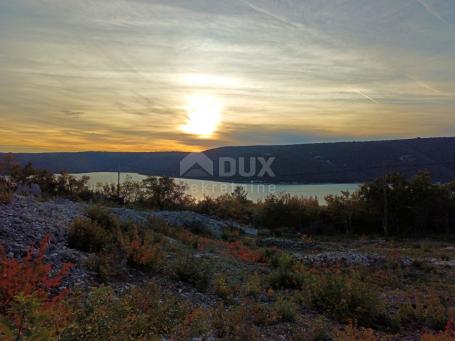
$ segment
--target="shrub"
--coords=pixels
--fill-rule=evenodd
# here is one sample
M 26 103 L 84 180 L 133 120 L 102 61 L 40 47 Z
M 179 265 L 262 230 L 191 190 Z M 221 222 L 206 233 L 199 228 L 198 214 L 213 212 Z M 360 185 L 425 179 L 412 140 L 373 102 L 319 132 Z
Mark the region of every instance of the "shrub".
M 60 286 L 62 280 L 69 272 L 73 266 L 71 263 L 65 263 L 59 271 L 55 272 L 50 264 L 44 262 L 46 252 L 50 238 L 46 236 L 41 242 L 38 248 L 30 247 L 25 257 L 20 260 L 8 258 L 3 247 L 0 247 L 0 307 L 7 307 L 9 303 L 16 296 L 20 294 L 27 295 L 32 295 L 46 302 L 55 302 L 61 300 L 62 296 L 58 295 L 50 299 L 49 296 L 50 292 L 56 289 Z
M 272 258 L 272 263 L 273 271 L 269 274 L 268 281 L 269 285 L 274 289 L 297 289 L 301 288 L 304 282 L 304 274 L 303 270 L 299 264 L 289 255 L 285 254 L 281 254 L 276 256 Z
M 113 232 L 117 230 L 121 226 L 116 216 L 112 212 L 107 209 L 97 205 L 89 207 L 86 211 L 85 215 L 91 220 L 106 230 Z
M 125 253 L 128 265 L 146 270 L 158 270 L 162 262 L 162 255 L 163 257 L 162 246 L 163 240 L 151 231 L 141 230 L 136 226 L 134 226 L 126 232 L 118 232 L 117 241 L 121 250 Z
M 35 338 L 39 336 L 46 338 L 52 338 L 58 336 L 68 322 L 69 312 L 63 304 L 62 301 L 66 294 L 66 290 L 59 290 L 62 281 L 72 268 L 72 264 L 66 262 L 57 272 L 51 265 L 44 262 L 46 252 L 49 241 L 48 236 L 41 241 L 38 250 L 31 246 L 23 259 L 16 259 L 8 258 L 4 249 L 0 246 L 0 314 L 4 317 L 0 324 L 0 336 L 4 339 L 19 340 L 25 337 Z
M 222 298 L 226 300 L 227 299 L 233 294 L 233 290 L 229 284 L 226 278 L 226 276 L 219 274 L 213 279 L 213 287 L 216 294 Z
M 194 285 L 198 289 L 202 291 L 206 291 L 208 289 L 212 275 L 212 267 L 210 263 L 194 256 L 189 254 L 179 256 L 177 258 L 172 265 L 172 273 L 174 277 L 178 280 Z
M 251 296 L 255 297 L 255 296 L 259 295 L 262 289 L 262 280 L 260 276 L 256 273 L 255 273 L 246 281 L 244 289 L 245 289 L 245 293 L 247 296 Z
M 156 340 L 161 339 L 161 335 L 171 335 L 187 313 L 186 307 L 174 299 L 162 296 L 155 285 L 151 284 L 145 287 L 128 289 L 117 296 L 111 287 L 100 287 L 92 290 L 86 298 L 81 294 L 71 296 L 71 302 L 76 308 L 73 324 L 67 329 L 64 336 L 64 340 Z
M 2 191 L 0 188 L 0 204 L 1 204 L 5 205 L 10 203 L 12 199 L 13 195 L 12 192 L 6 191 Z
M 123 276 L 124 270 L 121 255 L 103 252 L 96 254 L 92 254 L 88 257 L 87 264 L 88 269 L 95 272 L 100 280 L 105 283 L 108 283 L 111 279 Z
M 86 252 L 99 252 L 106 248 L 111 247 L 114 241 L 114 235 L 104 227 L 95 221 L 84 218 L 78 218 L 74 220 L 69 229 L 68 243 L 70 247 Z
M 57 340 L 63 331 L 70 322 L 71 316 L 71 312 L 62 302 L 56 303 L 51 306 L 43 305 L 42 301 L 33 295 L 29 295 L 19 294 L 11 301 L 6 313 L 6 318 L 2 317 L 0 323 L 0 339 L 4 341 L 23 340 Z
M 172 340 L 189 340 L 201 338 L 206 339 L 210 331 L 210 323 L 207 317 L 208 313 L 205 309 L 199 308 L 195 308 L 186 315 L 183 322 L 177 329 L 173 336 Z
M 228 242 L 234 242 L 240 239 L 240 231 L 239 229 L 231 228 L 227 227 L 229 228 L 224 228 L 222 235 L 222 239 Z
M 231 255 L 240 260 L 244 262 L 251 263 L 261 262 L 265 262 L 265 257 L 261 250 L 254 250 L 246 246 L 240 241 L 235 241 L 227 245 L 229 251 Z
M 217 337 L 224 340 L 260 340 L 261 338 L 258 326 L 266 323 L 269 319 L 268 314 L 263 305 L 250 301 L 244 301 L 228 310 L 224 305 L 220 304 L 215 308 L 211 314 L 213 320 L 212 325 Z
M 354 320 L 362 326 L 373 326 L 379 324 L 382 311 L 382 307 L 379 299 L 374 290 L 361 281 L 353 274 L 349 275 L 331 271 L 324 272 L 308 275 L 304 288 L 304 293 L 310 306 L 315 309 L 325 314 L 342 322 L 347 322 L 350 320 Z
M 69 246 L 76 249 L 86 252 L 97 252 L 110 250 L 116 247 L 116 236 L 121 230 L 120 223 L 117 218 L 112 212 L 105 208 L 96 205 L 87 208 L 86 213 L 87 218 L 78 218 L 74 220 L 69 230 Z
M 439 297 L 435 295 L 424 298 L 418 297 L 402 305 L 399 310 L 400 316 L 403 323 L 410 323 L 414 322 L 435 330 L 443 330 L 449 319 L 449 314 L 447 308 Z
M 289 300 L 288 300 L 281 297 L 273 304 L 273 311 L 276 317 L 276 321 L 279 322 L 294 322 L 296 318 L 297 312 L 297 308 L 295 303 Z

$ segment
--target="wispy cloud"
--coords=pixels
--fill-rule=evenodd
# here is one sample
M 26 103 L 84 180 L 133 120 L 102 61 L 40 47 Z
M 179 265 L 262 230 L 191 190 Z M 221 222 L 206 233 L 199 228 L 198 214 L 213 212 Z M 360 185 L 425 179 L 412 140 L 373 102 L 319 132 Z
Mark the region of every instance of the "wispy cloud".
M 130 150 L 199 150 L 225 144 L 244 144 L 290 142 L 311 141 L 447 134 L 447 127 L 453 126 L 455 82 L 455 37 L 451 21 L 455 12 L 455 3 L 448 1 L 415 0 L 411 1 L 375 0 L 354 1 L 288 0 L 191 0 L 82 0 L 69 3 L 56 0 L 0 1 L 0 116 L 2 120 L 0 149 L 79 150 L 95 149 Z M 203 140 L 195 136 L 182 134 L 178 128 L 186 119 L 186 101 L 189 96 L 199 93 L 217 95 L 225 104 L 220 130 L 210 139 Z
M 449 27 L 454 28 L 453 24 L 452 24 L 443 18 L 443 17 L 433 6 L 430 0 L 416 0 L 417 2 L 425 8 L 428 13 L 438 19 Z
M 274 20 L 291 27 L 300 29 L 303 26 L 298 23 L 295 23 L 287 19 L 259 6 L 254 4 L 251 2 L 247 0 L 239 0 L 250 8 L 259 13 L 273 19 Z
M 371 102 L 375 104 L 379 104 L 379 102 L 373 98 L 364 93 L 363 91 L 354 89 L 353 92 L 354 92 L 360 95 L 365 98 Z

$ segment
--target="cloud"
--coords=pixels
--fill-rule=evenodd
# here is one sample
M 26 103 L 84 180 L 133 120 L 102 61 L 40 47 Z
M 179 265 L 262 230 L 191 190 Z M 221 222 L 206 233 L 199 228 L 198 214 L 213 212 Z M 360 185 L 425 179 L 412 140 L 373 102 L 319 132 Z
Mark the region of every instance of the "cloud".
M 353 92 L 357 93 L 371 102 L 375 104 L 379 104 L 379 102 L 374 99 L 363 92 L 359 90 L 355 90 L 354 88 Z
M 60 112 L 66 116 L 75 118 L 83 116 L 85 113 L 81 111 L 64 110 L 63 110 Z
M 299 29 L 302 27 L 300 24 L 292 22 L 284 17 L 282 17 L 256 5 L 251 2 L 247 0 L 239 0 L 249 7 L 260 14 L 264 15 L 274 20 L 291 27 Z
M 441 14 L 434 8 L 430 0 L 416 0 L 419 4 L 423 6 L 428 13 L 436 18 L 448 26 L 452 28 L 454 28 L 453 24 L 452 24 L 443 18 Z
M 165 150 L 200 150 L 225 144 L 286 143 L 344 139 L 446 134 L 453 118 L 455 85 L 455 39 L 453 28 L 440 23 L 455 18 L 455 4 L 448 0 L 381 1 L 259 0 L 155 0 L 103 0 L 68 2 L 53 0 L 0 2 L 0 114 L 5 131 L 0 138 L 0 144 L 14 148 L 60 149 Z M 212 139 L 203 140 L 195 136 L 181 134 L 178 129 L 186 119 L 185 104 L 188 96 L 209 93 L 221 98 L 225 104 L 222 127 Z

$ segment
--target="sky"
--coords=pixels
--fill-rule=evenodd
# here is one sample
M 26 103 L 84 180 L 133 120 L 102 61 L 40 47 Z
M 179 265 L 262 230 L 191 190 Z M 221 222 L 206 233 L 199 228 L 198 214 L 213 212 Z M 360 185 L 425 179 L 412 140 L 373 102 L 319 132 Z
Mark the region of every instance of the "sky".
M 455 135 L 455 2 L 450 0 L 73 0 L 0 0 L 0 151 L 23 152 L 67 151 L 198 151 L 226 145 L 287 144 L 334 141 L 368 140 Z

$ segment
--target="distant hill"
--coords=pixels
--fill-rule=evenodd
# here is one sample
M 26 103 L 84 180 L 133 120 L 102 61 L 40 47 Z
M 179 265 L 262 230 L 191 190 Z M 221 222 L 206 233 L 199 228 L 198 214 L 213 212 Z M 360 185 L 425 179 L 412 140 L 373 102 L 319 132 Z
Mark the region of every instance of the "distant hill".
M 432 173 L 435 182 L 447 182 L 455 179 L 455 136 L 445 138 L 423 138 L 400 140 L 361 142 L 322 143 L 312 144 L 259 146 L 222 147 L 204 152 L 214 163 L 214 176 L 209 180 L 232 181 L 260 181 L 276 183 L 348 183 L 368 181 L 382 175 L 385 171 L 398 171 L 408 176 L 415 175 L 419 170 L 426 169 Z M 134 172 L 143 174 L 179 177 L 179 163 L 188 153 L 177 152 L 139 153 L 80 152 L 73 153 L 14 154 L 21 163 L 31 162 L 38 168 L 44 168 L 54 172 L 67 171 L 71 173 L 104 172 L 113 172 L 119 170 L 123 172 Z M 272 167 L 275 177 L 254 178 L 244 178 L 238 175 L 222 178 L 218 176 L 218 161 L 220 157 L 245 158 L 247 166 L 251 157 L 276 157 Z M 188 177 L 197 178 L 204 178 L 202 172 L 190 172 Z

